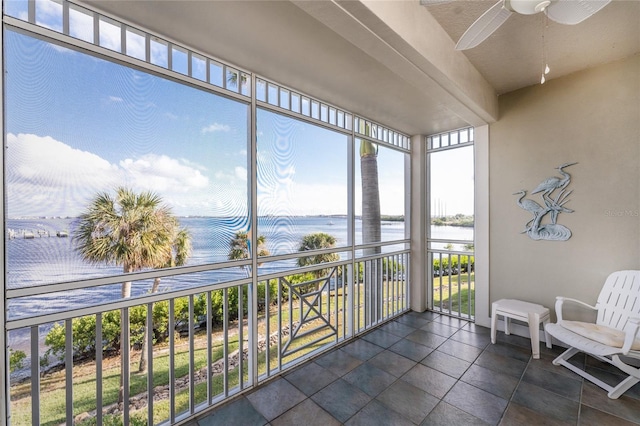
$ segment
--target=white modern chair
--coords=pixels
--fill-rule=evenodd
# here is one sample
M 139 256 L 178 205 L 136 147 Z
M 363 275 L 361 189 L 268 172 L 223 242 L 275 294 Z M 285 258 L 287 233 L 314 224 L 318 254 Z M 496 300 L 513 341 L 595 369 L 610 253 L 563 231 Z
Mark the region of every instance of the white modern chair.
M 640 380 L 640 304 L 640 271 L 629 270 L 612 273 L 607 279 L 599 295 L 596 307 L 574 299 L 557 297 L 555 308 L 558 322 L 545 325 L 546 331 L 559 341 L 570 347 L 553 361 L 553 365 L 562 365 L 607 391 L 610 399 L 617 399 Z M 615 366 L 629 376 L 615 386 L 611 386 L 567 361 L 578 352 L 582 352 Z M 597 311 L 597 319 L 595 323 L 565 320 L 562 313 L 564 303 L 573 303 Z

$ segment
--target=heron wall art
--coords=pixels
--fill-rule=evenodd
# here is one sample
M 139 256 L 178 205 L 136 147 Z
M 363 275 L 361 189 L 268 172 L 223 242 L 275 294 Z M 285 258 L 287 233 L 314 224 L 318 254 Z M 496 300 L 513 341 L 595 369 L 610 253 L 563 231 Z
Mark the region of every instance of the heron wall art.
M 571 236 L 571 231 L 565 226 L 557 223 L 559 213 L 572 213 L 575 211 L 564 206 L 569 201 L 568 197 L 574 190 L 567 190 L 571 180 L 571 175 L 563 169 L 578 163 L 565 163 L 556 168 L 562 177 L 552 176 L 547 178 L 540 183 L 530 194 L 541 194 L 542 204 L 530 199 L 526 199 L 527 191 L 523 189 L 513 194 L 518 196 L 517 205 L 534 216 L 525 225 L 525 229 L 521 233 L 526 233 L 532 240 L 542 240 L 563 241 L 568 240 Z M 542 223 L 547 216 L 549 219 L 550 223 Z

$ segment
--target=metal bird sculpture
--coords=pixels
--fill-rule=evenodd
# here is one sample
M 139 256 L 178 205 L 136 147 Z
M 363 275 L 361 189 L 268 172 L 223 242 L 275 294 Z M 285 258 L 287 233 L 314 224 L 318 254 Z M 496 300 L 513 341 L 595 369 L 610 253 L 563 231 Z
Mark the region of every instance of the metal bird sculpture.
M 563 188 L 567 185 L 570 181 L 571 176 L 566 172 L 562 169 L 578 163 L 565 163 L 560 166 L 557 169 L 563 177 L 561 178 L 555 176 L 547 178 L 536 187 L 531 193 L 532 194 L 543 192 L 543 198 L 548 195 L 556 189 Z
M 518 206 L 527 211 L 533 214 L 533 218 L 528 222 L 526 224 L 523 233 L 528 231 L 530 229 L 529 225 L 536 219 L 539 214 L 545 211 L 545 208 L 536 202 L 530 199 L 523 199 L 526 195 L 526 190 L 523 189 L 513 194 L 514 195 L 520 195 L 517 202 Z
M 573 210 L 563 206 L 569 201 L 568 196 L 574 191 L 566 189 L 571 180 L 571 175 L 563 169 L 577 163 L 573 163 L 565 163 L 556 168 L 561 173 L 561 177 L 553 176 L 547 178 L 538 185 L 530 194 L 542 193 L 541 194 L 544 207 L 531 199 L 525 199 L 526 193 L 524 189 L 517 192 L 513 195 L 520 195 L 517 203 L 519 207 L 533 214 L 533 219 L 528 221 L 523 232 L 527 234 L 531 239 L 538 240 L 565 241 L 571 237 L 571 230 L 565 226 L 557 223 L 558 213 L 573 213 Z M 548 214 L 552 223 L 541 223 Z M 555 190 L 560 190 L 554 194 Z

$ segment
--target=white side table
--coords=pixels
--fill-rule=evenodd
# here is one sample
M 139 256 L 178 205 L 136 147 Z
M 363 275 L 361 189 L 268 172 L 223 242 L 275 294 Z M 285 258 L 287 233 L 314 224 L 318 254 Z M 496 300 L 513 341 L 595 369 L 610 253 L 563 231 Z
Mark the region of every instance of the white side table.
M 539 331 L 540 323 L 547 324 L 550 320 L 550 314 L 549 309 L 541 305 L 512 299 L 502 299 L 492 303 L 491 332 L 491 339 L 492 343 L 496 343 L 496 330 L 498 315 L 503 315 L 505 324 L 505 334 L 510 335 L 510 325 L 511 319 L 527 322 L 529 326 L 533 358 L 538 360 L 540 356 L 539 349 Z M 551 340 L 551 335 L 544 329 L 546 345 L 549 349 L 552 347 Z

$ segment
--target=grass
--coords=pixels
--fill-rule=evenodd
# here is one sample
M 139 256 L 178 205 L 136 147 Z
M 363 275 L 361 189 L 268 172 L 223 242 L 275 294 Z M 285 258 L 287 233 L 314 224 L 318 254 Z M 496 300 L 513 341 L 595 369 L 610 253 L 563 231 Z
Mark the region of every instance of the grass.
M 322 338 L 327 329 L 293 339 L 292 348 L 305 348 L 280 360 L 284 364 L 344 337 L 342 332 L 345 315 L 336 314 L 336 302 L 338 311 L 344 310 L 342 290 L 338 288 L 338 298 L 333 291 L 329 300 L 325 296 L 322 301 L 322 314 L 330 310 L 332 327 L 338 332 Z M 57 371 L 41 377 L 40 400 L 41 425 L 51 426 L 66 422 L 66 384 L 64 371 Z M 73 366 L 73 416 L 96 409 L 96 366 L 94 362 L 87 362 Z M 31 385 L 29 381 L 11 386 L 12 423 L 16 425 L 31 425 Z M 120 357 L 114 357 L 103 360 L 102 394 L 104 407 L 115 403 L 118 397 L 120 374 Z M 153 368 L 153 386 L 169 385 L 169 351 L 166 345 L 154 347 Z M 174 367 L 175 377 L 186 377 L 189 373 L 188 339 L 176 338 Z M 131 355 L 130 396 L 147 392 L 147 373 L 136 373 L 139 353 L 135 352 Z M 196 371 L 207 366 L 206 333 L 195 337 L 194 365 Z M 404 292 L 395 295 L 387 285 L 383 285 L 384 314 L 401 309 Z M 289 312 L 289 302 L 282 302 L 281 323 L 284 327 L 289 324 L 289 316 L 293 322 L 300 321 L 300 300 L 293 300 L 293 312 Z M 154 401 L 154 424 L 169 418 L 169 400 Z M 189 408 L 189 388 L 175 394 L 176 414 Z M 207 381 L 194 385 L 194 401 L 196 405 L 207 400 Z M 212 346 L 212 360 L 223 358 L 222 332 L 218 331 L 214 337 L 219 338 Z M 269 345 L 269 370 L 278 370 L 278 345 Z M 221 374 L 212 377 L 212 395 L 221 395 L 224 390 L 224 378 Z M 280 330 L 276 306 L 272 306 L 269 315 L 269 333 Z M 239 367 L 228 371 L 227 377 L 229 390 L 239 385 Z M 358 312 L 364 312 L 365 296 L 362 286 L 357 286 L 353 296 L 359 299 L 357 306 Z M 258 354 L 258 374 L 267 373 L 266 350 Z M 229 353 L 239 348 L 237 333 L 229 337 Z M 362 330 L 368 326 L 365 316 L 361 314 L 356 319 L 356 330 Z M 132 413 L 138 424 L 141 417 L 146 420 L 146 405 L 139 414 Z M 258 331 L 263 337 L 266 333 L 266 326 L 263 320 Z M 243 374 L 248 381 L 248 366 L 245 360 Z M 306 329 L 322 323 L 319 318 L 310 324 Z M 83 425 L 95 424 L 95 419 L 88 419 Z M 282 337 L 283 344 L 290 336 Z M 248 336 L 245 325 L 244 339 Z M 319 341 L 305 347 L 315 340 Z M 264 320 L 264 313 L 259 317 Z
M 451 276 L 452 280 L 449 280 L 449 276 L 437 277 L 433 278 L 433 303 L 434 307 L 453 314 L 461 314 L 465 316 L 474 316 L 475 312 L 475 288 L 474 273 L 469 275 L 465 274 Z M 469 297 L 471 304 L 468 303 Z
M 66 417 L 66 386 L 64 371 L 45 375 L 41 380 L 40 398 L 41 425 L 57 425 L 64 422 Z M 92 362 L 74 366 L 73 388 L 74 396 L 74 416 L 95 409 L 96 399 L 96 365 Z M 31 383 L 27 382 L 12 387 L 12 423 L 18 425 L 31 424 Z M 104 406 L 115 403 L 118 397 L 120 378 L 120 370 L 119 357 L 104 360 L 103 369 L 102 394 Z M 157 349 L 153 361 L 153 380 L 154 386 L 161 386 L 169 384 L 169 354 L 166 347 Z M 181 377 L 187 375 L 189 371 L 188 346 L 187 342 L 181 342 L 178 346 L 175 357 L 175 377 Z M 147 374 L 132 373 L 130 377 L 130 395 L 136 395 L 146 391 Z M 194 350 L 194 363 L 196 370 L 205 367 L 207 362 L 206 347 Z M 223 353 L 222 342 L 213 347 L 213 359 L 221 358 Z M 137 371 L 138 358 L 136 353 L 131 358 L 130 371 Z M 229 352 L 238 348 L 237 336 L 230 339 L 229 344 Z

